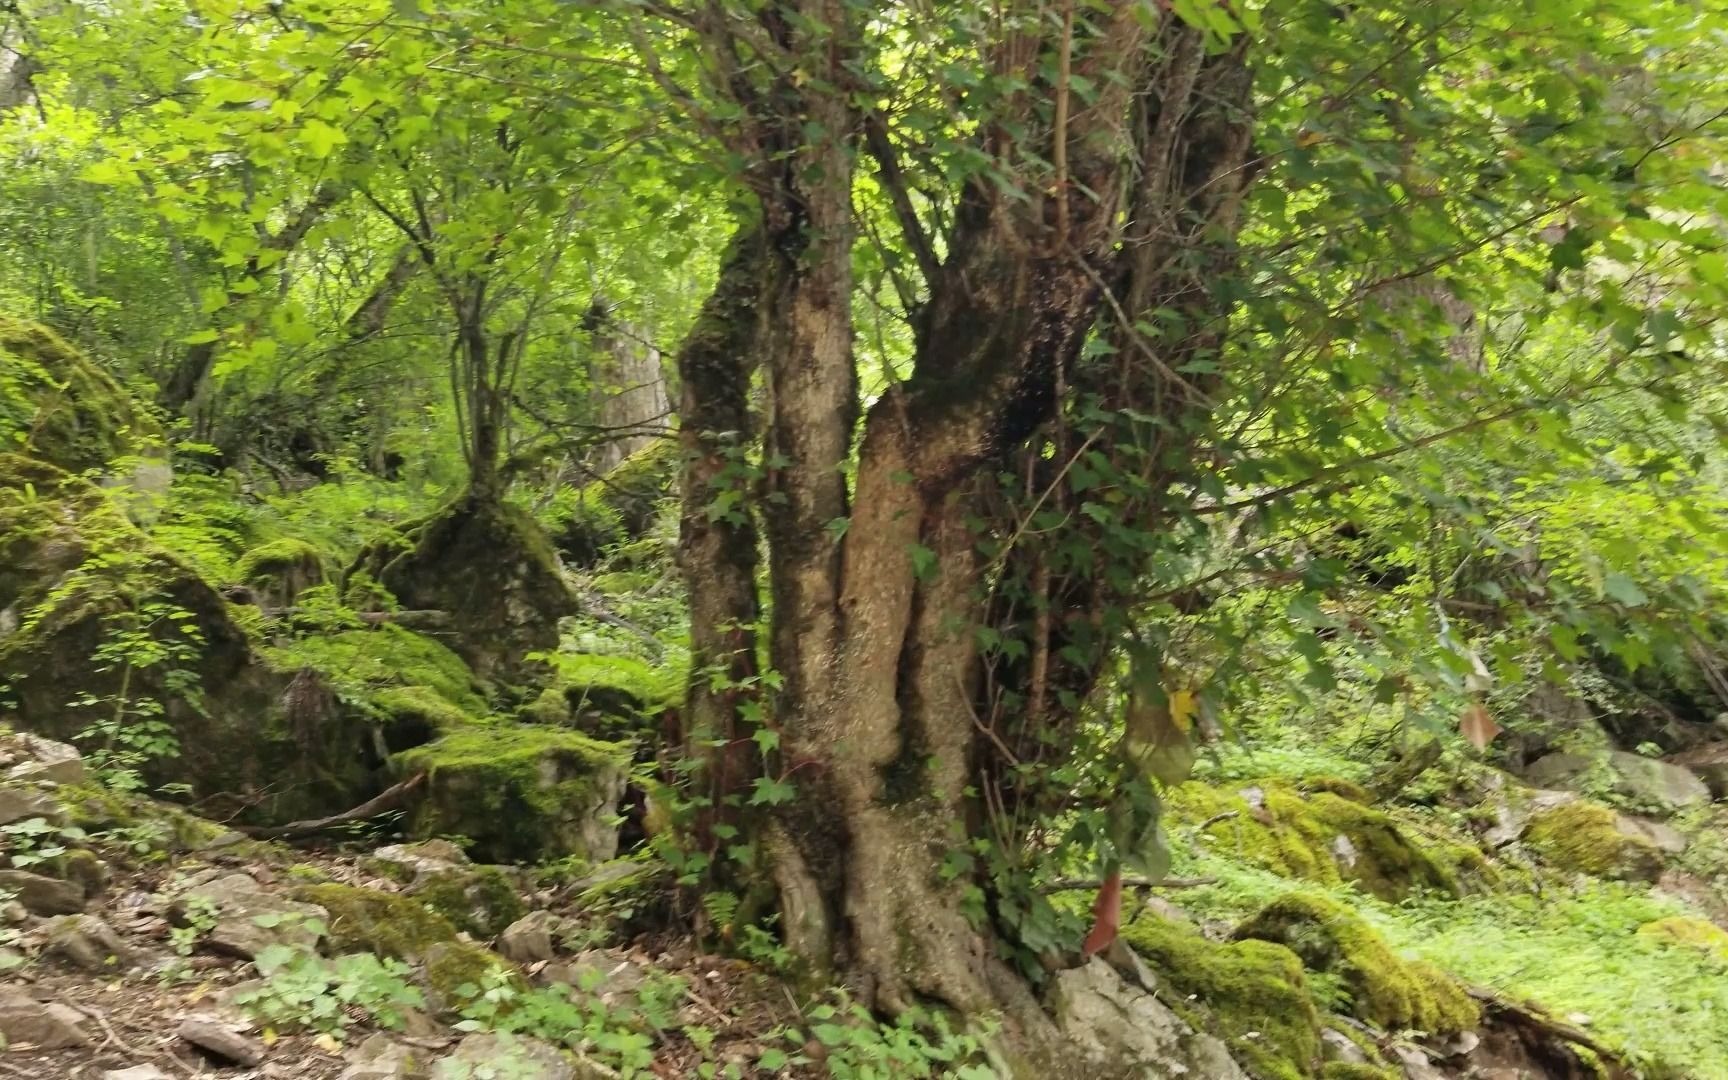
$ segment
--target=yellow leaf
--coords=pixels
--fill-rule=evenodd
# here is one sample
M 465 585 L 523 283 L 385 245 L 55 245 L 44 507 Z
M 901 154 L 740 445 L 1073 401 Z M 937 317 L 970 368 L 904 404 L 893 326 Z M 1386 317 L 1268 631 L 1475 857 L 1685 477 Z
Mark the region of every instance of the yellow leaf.
M 1191 730 L 1193 717 L 1197 708 L 1196 698 L 1192 690 L 1180 689 L 1171 694 L 1169 708 L 1171 722 L 1180 731 L 1186 733 Z

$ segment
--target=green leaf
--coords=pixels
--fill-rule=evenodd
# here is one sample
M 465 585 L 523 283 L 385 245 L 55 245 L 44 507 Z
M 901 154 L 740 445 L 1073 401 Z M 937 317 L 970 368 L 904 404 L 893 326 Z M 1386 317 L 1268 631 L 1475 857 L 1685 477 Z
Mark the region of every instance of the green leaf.
M 1628 607 L 1640 607 L 1648 602 L 1648 597 L 1631 578 L 1619 573 L 1610 573 L 1604 580 L 1603 587 L 1605 594 L 1615 601 Z

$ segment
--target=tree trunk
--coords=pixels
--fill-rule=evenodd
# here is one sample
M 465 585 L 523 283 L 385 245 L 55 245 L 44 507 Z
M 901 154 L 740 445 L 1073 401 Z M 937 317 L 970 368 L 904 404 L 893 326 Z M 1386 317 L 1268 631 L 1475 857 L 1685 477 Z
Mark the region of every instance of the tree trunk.
M 604 321 L 594 332 L 594 350 L 598 359 L 592 375 L 596 417 L 605 441 L 596 450 L 591 468 L 592 475 L 605 476 L 627 457 L 663 437 L 669 427 L 670 408 L 659 349 L 633 336 L 629 326 Z
M 721 839 L 713 829 L 729 802 L 738 800 L 754 775 L 755 746 L 749 739 L 742 710 L 758 698 L 757 626 L 760 615 L 756 586 L 758 535 L 745 505 L 749 478 L 740 465 L 752 428 L 748 397 L 762 321 L 757 306 L 765 257 L 760 229 L 752 222 L 740 228 L 723 263 L 717 283 L 677 356 L 681 387 L 679 441 L 684 460 L 680 483 L 682 501 L 678 561 L 688 585 L 691 613 L 691 669 L 682 732 L 684 755 L 702 766 L 693 783 L 698 804 L 695 837 L 706 857 L 717 858 Z
M 766 257 L 752 323 L 761 329 L 754 346 L 734 355 L 760 356 L 769 384 L 761 512 L 770 542 L 772 693 L 766 715 L 782 749 L 773 776 L 793 786 L 765 838 L 788 945 L 811 966 L 851 975 L 870 1002 L 892 1013 L 932 1000 L 973 1016 L 1002 1012 L 1019 1047 L 1049 1051 L 1054 1030 L 1022 978 L 1000 959 L 991 927 L 969 916 L 965 900 L 978 879 L 942 873 L 946 858 L 966 843 L 986 752 L 977 721 L 983 678 L 976 638 L 988 590 L 980 542 L 1007 538 L 978 508 L 999 464 L 1055 417 L 1110 283 L 1153 305 L 1178 297 L 1205 311 L 1214 348 L 1227 310 L 1192 285 L 1210 264 L 1183 259 L 1229 247 L 1245 179 L 1247 82 L 1241 46 L 1208 55 L 1199 34 L 1169 20 L 1150 50 L 1139 5 L 1122 1 L 1088 21 L 1085 42 L 1060 42 L 1096 93 L 1054 123 L 1056 180 L 1026 178 L 1032 198 L 1005 193 L 993 178 L 969 182 L 916 324 L 915 374 L 883 395 L 865 415 L 850 498 L 843 470 L 852 453 L 857 389 L 851 347 L 852 157 L 860 124 L 846 93 L 846 50 L 784 34 L 787 76 L 765 91 L 731 88 L 753 121 L 742 148 L 760 153 L 749 179 L 761 204 Z M 743 564 L 725 564 L 729 591 L 691 557 L 693 634 L 723 650 L 714 622 L 751 611 Z M 686 470 L 685 549 L 716 544 L 695 465 Z M 1029 101 L 981 136 L 986 152 L 1009 160 L 1037 115 Z M 799 22 L 846 42 L 847 13 L 833 0 L 796 5 Z M 733 367 L 731 413 L 704 422 L 737 431 L 747 382 Z M 683 362 L 685 411 L 702 405 L 712 390 Z M 1123 140 L 1136 96 L 1153 100 L 1149 123 Z M 694 439 L 687 411 L 685 443 L 712 477 L 720 459 Z M 724 703 L 709 700 L 716 726 L 732 722 Z M 1067 1073 L 1047 1052 L 1042 1076 Z

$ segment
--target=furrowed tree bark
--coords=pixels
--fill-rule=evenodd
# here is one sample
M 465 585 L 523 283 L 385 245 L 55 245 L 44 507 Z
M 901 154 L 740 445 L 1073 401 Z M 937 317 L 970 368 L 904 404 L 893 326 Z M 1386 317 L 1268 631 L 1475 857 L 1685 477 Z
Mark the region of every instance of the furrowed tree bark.
M 685 756 L 702 764 L 694 779 L 699 799 L 694 835 L 706 854 L 716 857 L 721 840 L 713 830 L 722 813 L 729 811 L 756 774 L 754 751 L 739 708 L 757 698 L 758 534 L 745 504 L 729 511 L 719 500 L 746 482 L 741 459 L 755 429 L 749 406 L 749 390 L 757 361 L 762 318 L 757 303 L 767 256 L 760 226 L 753 221 L 741 226 L 732 240 L 715 287 L 677 355 L 681 389 L 678 436 L 682 453 L 679 565 L 687 584 L 691 614 L 691 672 L 680 734 Z
M 1229 139 L 1200 137 L 1221 115 L 1245 106 L 1246 72 L 1240 47 L 1209 57 L 1171 21 L 1149 41 L 1142 5 L 1126 0 L 1102 5 L 1055 41 L 997 43 L 1002 74 L 1024 78 L 1031 89 L 1008 100 L 979 137 L 979 147 L 1028 187 L 1018 198 L 996 176 L 969 181 L 943 245 L 946 261 L 923 260 L 930 296 L 917 315 L 914 374 L 873 403 L 863 421 L 851 498 L 842 472 L 854 437 L 857 389 L 851 352 L 850 272 L 852 161 L 863 126 L 848 97 L 846 12 L 835 0 L 769 6 L 747 35 L 707 27 L 723 92 L 744 108 L 736 150 L 747 159 L 766 245 L 758 340 L 769 387 L 761 512 L 770 544 L 773 671 L 781 682 L 768 710 L 784 753 L 776 766 L 796 791 L 766 834 L 788 943 L 810 965 L 848 973 L 870 1002 L 892 1013 L 933 1001 L 973 1016 L 1003 1012 L 1018 1046 L 1051 1048 L 1055 1031 L 1023 980 L 998 958 L 990 927 L 969 922 L 963 900 L 973 881 L 942 874 L 943 863 L 977 817 L 970 793 L 989 757 L 977 726 L 984 682 L 974 629 L 985 615 L 980 500 L 999 466 L 1055 417 L 1111 285 L 1163 305 L 1176 295 L 1221 328 L 1217 300 L 1194 284 L 1218 266 L 1192 257 L 1229 244 L 1248 140 L 1239 117 Z M 710 636 L 731 616 L 709 565 L 686 561 L 705 612 L 693 615 L 693 632 Z M 1061 47 L 1068 78 L 1093 88 L 1052 123 L 1040 107 L 1055 91 L 1041 76 Z M 685 548 L 717 542 L 694 505 L 702 474 L 686 469 Z M 756 41 L 761 29 L 775 45 L 759 65 L 737 65 L 741 40 Z M 1179 271 L 1147 256 L 1139 269 L 1122 245 L 1126 227 Z M 1149 128 L 1136 127 L 1146 96 L 1165 102 Z M 732 723 L 726 702 L 708 701 L 716 724 Z M 703 393 L 686 369 L 684 409 Z M 726 376 L 740 394 L 748 376 L 735 367 Z M 743 565 L 727 568 L 742 596 Z M 1042 161 L 1063 163 L 1052 182 Z

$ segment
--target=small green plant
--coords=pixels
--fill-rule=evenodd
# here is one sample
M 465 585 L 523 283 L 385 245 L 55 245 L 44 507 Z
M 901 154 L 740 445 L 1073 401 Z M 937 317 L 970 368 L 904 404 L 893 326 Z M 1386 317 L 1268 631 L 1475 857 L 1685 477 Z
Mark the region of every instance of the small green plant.
M 648 979 L 638 991 L 636 1000 L 610 1005 L 591 993 L 602 976 L 594 971 L 579 990 L 561 986 L 525 991 L 504 971 L 489 972 L 481 984 L 465 984 L 456 992 L 469 1000 L 458 1029 L 471 1031 L 484 1030 L 530 1035 L 565 1045 L 613 1069 L 626 1078 L 647 1075 L 653 1064 L 654 1032 L 673 1026 L 671 1002 L 683 996 L 684 984 L 671 975 Z
M 216 926 L 220 912 L 215 902 L 208 897 L 194 894 L 185 903 L 182 914 L 183 924 L 170 930 L 170 945 L 179 957 L 189 957 L 199 941 Z
M 945 1014 L 912 1008 L 889 1025 L 878 1022 L 866 1007 L 850 1001 L 842 992 L 834 1003 L 819 1003 L 804 1012 L 812 1022 L 808 1031 L 793 1027 L 780 1029 L 773 1037 L 793 1047 L 790 1051 L 771 1045 L 756 1060 L 758 1071 L 773 1072 L 791 1065 L 809 1065 L 814 1059 L 805 1049 L 812 1040 L 825 1048 L 824 1066 L 835 1080 L 887 1080 L 891 1078 L 949 1077 L 958 1080 L 995 1080 L 997 1073 L 984 1063 L 984 1040 L 991 1032 L 954 1031 Z
M 352 1023 L 369 1022 L 388 1029 L 399 1029 L 405 1023 L 405 1009 L 424 1007 L 423 993 L 412 982 L 412 969 L 400 961 L 362 952 L 328 959 L 308 950 L 275 944 L 262 950 L 254 961 L 264 980 L 256 987 L 237 994 L 234 1002 L 261 1023 L 273 1029 L 306 1029 L 337 1036 Z
M 12 867 L 23 868 L 46 862 L 66 853 L 69 845 L 86 840 L 86 832 L 75 826 L 54 824 L 41 817 L 32 817 L 0 827 L 0 848 L 5 851 Z

